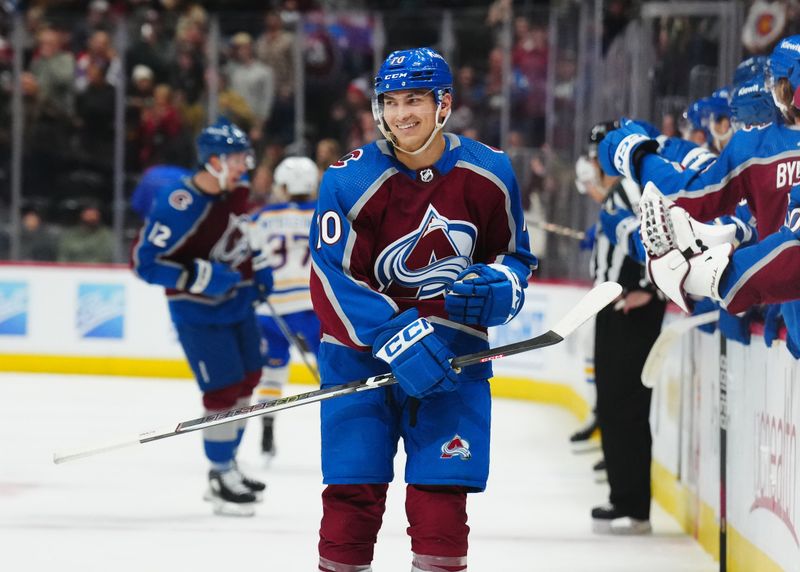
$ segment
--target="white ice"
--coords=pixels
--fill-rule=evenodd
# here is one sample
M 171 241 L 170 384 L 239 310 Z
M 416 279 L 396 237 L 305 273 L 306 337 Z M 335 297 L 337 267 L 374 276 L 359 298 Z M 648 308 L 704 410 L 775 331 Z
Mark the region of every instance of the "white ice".
M 149 429 L 200 416 L 198 393 L 192 382 L 128 378 L 5 374 L 0 375 L 0 571 L 145 572 L 208 570 L 310 572 L 316 569 L 316 546 L 320 512 L 321 477 L 319 467 L 318 404 L 280 412 L 276 426 L 278 455 L 268 471 L 259 463 L 257 423 L 252 422 L 239 455 L 242 469 L 270 483 L 265 499 L 254 518 L 216 517 L 201 499 L 207 480 L 199 432 L 56 466 L 51 462 L 53 450 L 135 435 Z M 655 504 L 652 537 L 612 537 L 591 534 L 589 508 L 607 500 L 606 486 L 594 484 L 591 469 L 599 454 L 572 455 L 566 441 L 578 423 L 569 413 L 555 407 L 496 399 L 493 412 L 492 472 L 487 493 L 469 496 L 471 572 L 711 572 L 717 565 Z M 405 532 L 402 482 L 394 482 L 374 561 L 375 572 L 409 571 L 409 542 Z M 295 392 L 309 388 L 292 386 Z

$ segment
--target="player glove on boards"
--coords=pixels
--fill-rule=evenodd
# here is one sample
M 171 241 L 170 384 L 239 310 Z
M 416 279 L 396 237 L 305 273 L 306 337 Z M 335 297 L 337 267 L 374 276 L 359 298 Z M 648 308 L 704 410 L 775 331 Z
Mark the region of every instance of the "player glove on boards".
M 688 295 L 707 297 L 717 301 L 722 300 L 719 290 L 720 283 L 733 251 L 734 225 L 713 225 L 703 224 L 691 218 L 686 211 L 662 196 L 653 183 L 649 183 L 645 186 L 640 202 L 642 222 L 641 226 L 642 240 L 648 256 L 647 269 L 650 278 L 668 297 L 685 311 L 689 312 L 692 305 Z
M 186 282 L 188 291 L 195 294 L 200 294 L 208 296 L 219 296 L 225 294 L 234 287 L 242 278 L 241 274 L 228 268 L 225 264 L 217 262 L 200 259 L 195 259 Z
M 274 279 L 269 256 L 257 250 L 252 257 L 252 266 L 254 274 L 254 279 L 256 287 L 258 288 L 260 297 L 265 300 L 272 292 L 274 285 Z
M 402 389 L 412 397 L 421 398 L 440 391 L 453 391 L 456 387 L 456 372 L 451 368 L 450 361 L 454 355 L 434 332 L 433 327 L 427 319 L 418 317 L 417 309 L 412 308 L 398 315 L 380 328 L 373 345 L 373 355 L 389 364 Z
M 621 127 L 608 133 L 598 145 L 598 159 L 603 170 L 608 176 L 621 176 L 626 177 L 638 183 L 638 163 L 647 153 L 654 153 L 658 151 L 659 144 L 643 126 L 636 122 L 623 118 L 620 123 Z
M 445 297 L 445 307 L 450 319 L 465 324 L 474 324 L 487 327 L 505 324 L 518 314 L 524 303 L 524 292 L 519 276 L 504 264 L 477 264 L 470 266 L 460 273 Z M 476 277 L 465 278 L 472 274 L 477 274 Z

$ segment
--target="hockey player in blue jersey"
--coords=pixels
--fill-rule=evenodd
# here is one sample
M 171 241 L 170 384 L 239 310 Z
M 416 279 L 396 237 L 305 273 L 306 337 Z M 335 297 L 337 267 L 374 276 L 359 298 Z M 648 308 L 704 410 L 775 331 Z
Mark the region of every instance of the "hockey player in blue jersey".
M 800 298 L 800 280 L 793 274 L 800 266 L 796 260 L 800 253 L 797 231 L 792 224 L 793 201 L 800 178 L 800 101 L 796 96 L 800 81 L 800 36 L 793 36 L 780 41 L 770 56 L 768 80 L 774 102 L 783 116 L 784 123 L 777 122 L 738 131 L 717 161 L 703 173 L 678 172 L 649 151 L 652 145 L 648 137 L 625 126 L 610 135 L 609 143 L 601 152 L 605 171 L 626 171 L 639 180 L 655 182 L 655 191 L 670 197 L 692 218 L 702 221 L 730 212 L 744 196 L 756 219 L 760 243 L 733 252 L 732 244 L 701 240 L 708 249 L 700 255 L 696 247 L 681 255 L 675 245 L 695 242 L 697 231 L 704 225 L 677 225 L 688 232 L 662 232 L 658 227 L 660 217 L 667 213 L 679 213 L 668 205 L 652 203 L 655 210 L 654 227 L 643 229 L 652 236 L 651 274 L 659 287 L 681 306 L 689 307 L 688 294 L 720 300 L 730 312 L 738 313 L 756 304 L 780 302 Z
M 262 402 L 280 398 L 289 375 L 290 341 L 286 337 L 278 320 L 282 320 L 295 339 L 300 351 L 308 351 L 316 356 L 320 342 L 320 323 L 312 308 L 309 286 L 310 263 L 309 232 L 315 207 L 319 181 L 319 170 L 314 161 L 305 157 L 288 157 L 275 168 L 273 188 L 275 194 L 284 200 L 262 208 L 254 217 L 257 245 L 269 257 L 275 283 L 267 304 L 258 305 L 257 312 L 262 334 L 267 343 L 265 362 L 260 383 L 256 391 L 257 401 Z M 263 416 L 261 448 L 268 461 L 274 454 L 274 414 Z
M 467 494 L 485 489 L 489 466 L 491 364 L 470 366 L 457 373 L 450 366 L 451 357 L 488 348 L 486 328 L 508 322 L 521 310 L 527 281 L 537 262 L 530 250 L 517 184 L 507 155 L 480 143 L 442 131 L 452 108 L 452 75 L 443 57 L 428 47 L 391 53 L 381 67 L 374 83 L 373 111 L 379 129 L 386 138 L 351 152 L 325 171 L 311 234 L 312 254 L 311 295 L 323 329 L 319 363 L 323 387 L 390 371 L 400 384 L 321 403 L 323 492 L 319 550 L 321 572 L 363 572 L 371 570 L 374 545 L 382 521 L 388 485 L 393 479 L 393 460 L 401 436 L 406 453 L 406 506 L 414 572 L 462 571 L 467 569 Z
M 159 190 L 132 251 L 132 267 L 144 281 L 165 287 L 171 317 L 181 344 L 199 386 L 207 415 L 248 404 L 261 372 L 260 335 L 253 306 L 258 296 L 268 294 L 272 286 L 271 270 L 250 249 L 247 237 L 249 189 L 242 179 L 252 166 L 252 151 L 247 136 L 234 125 L 223 120 L 201 131 L 196 141 L 200 168 L 195 173 Z M 233 423 L 216 426 L 203 431 L 204 450 L 211 466 L 206 499 L 212 501 L 217 514 L 253 515 L 253 505 L 265 487 L 263 483 L 244 477 L 237 468 L 235 454 L 245 426 Z

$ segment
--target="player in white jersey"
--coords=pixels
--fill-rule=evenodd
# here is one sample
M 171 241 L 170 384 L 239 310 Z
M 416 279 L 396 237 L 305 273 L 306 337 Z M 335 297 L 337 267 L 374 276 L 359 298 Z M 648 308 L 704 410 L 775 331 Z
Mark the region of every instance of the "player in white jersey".
M 280 163 L 274 173 L 274 192 L 285 197 L 286 201 L 266 206 L 255 215 L 256 234 L 263 250 L 270 253 L 274 279 L 274 288 L 268 302 L 261 305 L 256 309 L 263 337 L 267 345 L 265 363 L 256 396 L 260 403 L 280 398 L 289 373 L 290 343 L 282 331 L 286 325 L 302 351 L 308 351 L 316 356 L 320 341 L 320 323 L 313 310 L 309 290 L 310 259 L 309 244 L 309 230 L 315 207 L 319 175 L 317 166 L 311 159 L 303 157 L 289 157 Z M 264 415 L 263 419 L 262 452 L 270 459 L 274 454 L 274 415 Z

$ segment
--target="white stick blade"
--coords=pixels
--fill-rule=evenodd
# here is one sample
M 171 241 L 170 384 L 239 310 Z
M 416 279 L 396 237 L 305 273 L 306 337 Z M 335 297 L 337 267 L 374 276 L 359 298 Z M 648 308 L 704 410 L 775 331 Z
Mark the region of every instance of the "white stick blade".
M 86 447 L 75 449 L 62 450 L 53 454 L 53 463 L 59 464 L 103 453 L 140 444 L 138 434 L 136 437 L 109 443 L 100 444 L 90 447 Z
M 653 388 L 662 370 L 668 355 L 674 346 L 678 342 L 682 335 L 696 327 L 714 322 L 719 319 L 719 311 L 714 311 L 673 321 L 663 329 L 653 345 L 649 353 L 642 370 L 641 379 L 644 387 Z
M 617 282 L 605 282 L 595 287 L 584 296 L 579 303 L 572 308 L 551 330 L 563 338 L 565 338 L 589 319 L 596 315 L 599 311 L 612 302 L 622 293 L 622 288 Z

